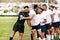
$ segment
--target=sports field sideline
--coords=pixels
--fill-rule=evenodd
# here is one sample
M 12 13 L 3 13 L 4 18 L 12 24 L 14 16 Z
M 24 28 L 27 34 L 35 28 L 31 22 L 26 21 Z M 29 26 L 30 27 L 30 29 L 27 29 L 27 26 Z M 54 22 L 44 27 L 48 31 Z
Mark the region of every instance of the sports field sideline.
M 0 40 L 8 40 L 12 31 L 13 26 L 17 19 L 17 17 L 0 17 Z M 25 32 L 23 36 L 23 40 L 30 40 L 30 33 L 31 33 L 29 29 L 29 28 L 25 22 Z M 18 40 L 19 37 L 17 36 L 19 35 L 18 32 L 17 32 L 14 38 L 14 40 Z M 58 38 L 55 39 L 58 40 Z

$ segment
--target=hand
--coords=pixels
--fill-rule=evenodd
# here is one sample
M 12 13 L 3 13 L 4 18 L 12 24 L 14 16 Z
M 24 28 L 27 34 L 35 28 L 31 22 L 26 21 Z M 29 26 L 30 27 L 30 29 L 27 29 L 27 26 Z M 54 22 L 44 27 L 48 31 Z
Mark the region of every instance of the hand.
M 46 23 L 46 20 L 45 19 L 40 22 L 42 23 Z
M 52 22 L 51 21 L 50 26 L 52 26 Z
M 30 25 L 29 29 L 30 27 L 30 31 L 32 31 L 32 27 Z
M 20 20 L 23 20 L 24 19 L 23 15 L 21 18 L 20 16 Z

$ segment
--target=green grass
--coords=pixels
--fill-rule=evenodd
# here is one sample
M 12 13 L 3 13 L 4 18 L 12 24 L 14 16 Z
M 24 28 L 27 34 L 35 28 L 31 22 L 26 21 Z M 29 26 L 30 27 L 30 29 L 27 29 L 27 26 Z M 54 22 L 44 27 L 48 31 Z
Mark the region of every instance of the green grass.
M 17 17 L 0 17 L 0 40 L 8 40 L 11 34 L 13 26 L 17 19 Z M 30 39 L 30 32 L 29 28 L 25 22 L 25 32 L 23 36 L 23 40 L 27 40 Z M 19 36 L 18 32 L 17 32 L 14 38 L 14 40 L 18 40 Z
M 13 26 L 17 19 L 17 17 L 0 17 L 0 40 L 8 40 L 11 34 Z M 31 33 L 28 26 L 27 25 L 25 21 L 25 31 L 23 36 L 23 40 L 30 40 L 30 33 Z M 17 32 L 14 38 L 14 40 L 18 40 L 19 39 L 19 35 L 18 32 Z M 54 40 L 58 40 L 58 36 L 57 38 Z

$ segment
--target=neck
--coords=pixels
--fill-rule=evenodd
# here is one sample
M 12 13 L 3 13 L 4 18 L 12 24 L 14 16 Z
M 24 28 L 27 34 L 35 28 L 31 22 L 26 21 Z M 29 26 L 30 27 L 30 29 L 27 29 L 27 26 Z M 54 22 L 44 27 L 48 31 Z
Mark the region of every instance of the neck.
M 39 13 L 39 14 L 43 14 L 41 13 L 43 12 Z
M 46 11 L 48 9 L 43 10 Z

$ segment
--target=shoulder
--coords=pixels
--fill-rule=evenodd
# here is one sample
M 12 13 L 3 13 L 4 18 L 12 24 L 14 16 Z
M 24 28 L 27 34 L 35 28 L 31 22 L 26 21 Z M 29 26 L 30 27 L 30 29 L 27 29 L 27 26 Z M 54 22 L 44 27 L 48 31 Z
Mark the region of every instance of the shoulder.
M 34 10 L 30 10 L 29 15 L 34 14 L 36 14 Z

